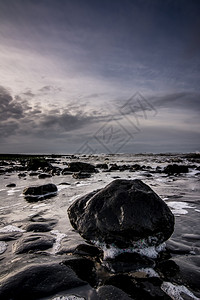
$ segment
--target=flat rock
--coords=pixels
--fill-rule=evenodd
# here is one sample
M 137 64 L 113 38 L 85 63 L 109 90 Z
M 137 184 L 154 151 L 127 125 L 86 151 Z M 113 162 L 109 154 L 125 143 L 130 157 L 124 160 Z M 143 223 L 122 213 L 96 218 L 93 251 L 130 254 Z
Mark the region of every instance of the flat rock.
M 188 166 L 184 165 L 171 164 L 173 165 L 169 165 L 164 168 L 164 173 L 168 173 L 166 174 L 170 175 L 184 173 L 188 173 L 189 171 L 189 170 Z
M 37 186 L 33 186 L 26 188 L 23 191 L 24 196 L 25 194 L 25 199 L 28 201 L 32 202 L 41 200 L 45 199 L 49 197 L 55 196 L 57 193 L 57 186 L 54 184 L 50 183 L 48 184 Z
M 8 274 L 8 275 L 1 279 L 0 294 L 0 299 L 5 300 L 33 300 L 52 295 L 58 292 L 66 290 L 87 284 L 87 283 L 77 277 L 77 276 L 72 269 L 64 265 L 60 264 L 32 264 L 28 266 Z
M 104 188 L 90 193 L 78 199 L 69 207 L 68 212 L 69 218 L 72 225 L 79 233 L 85 239 L 95 243 L 113 244 L 120 248 L 132 247 L 138 241 L 145 239 L 149 246 L 155 246 L 167 240 L 173 232 L 174 228 L 174 217 L 167 205 L 152 189 L 140 180 L 131 180 L 119 179 L 112 182 Z
M 98 288 L 97 292 L 99 299 L 100 300 L 106 300 L 104 299 L 114 300 L 118 299 L 123 300 L 130 300 L 134 298 L 129 297 L 128 294 L 127 294 L 120 289 L 111 285 L 106 285 L 104 286 L 100 286 L 102 287 Z
M 68 166 L 65 170 L 65 171 L 74 172 L 79 172 L 92 173 L 96 173 L 97 171 L 94 165 L 88 163 L 82 162 L 70 162 L 69 164 L 68 162 Z
M 13 246 L 13 252 L 16 254 L 26 253 L 30 251 L 37 251 L 44 250 L 48 249 L 52 247 L 55 240 L 52 236 L 48 235 L 47 235 L 31 234 L 33 235 L 23 237 L 18 240 Z
M 27 224 L 24 228 L 27 232 L 33 231 L 34 232 L 46 232 L 51 231 L 54 226 L 52 225 L 56 224 L 54 222 L 51 224 L 52 223 L 39 222 L 41 223 L 37 222 L 39 223 L 35 222 L 32 222 L 34 223 Z

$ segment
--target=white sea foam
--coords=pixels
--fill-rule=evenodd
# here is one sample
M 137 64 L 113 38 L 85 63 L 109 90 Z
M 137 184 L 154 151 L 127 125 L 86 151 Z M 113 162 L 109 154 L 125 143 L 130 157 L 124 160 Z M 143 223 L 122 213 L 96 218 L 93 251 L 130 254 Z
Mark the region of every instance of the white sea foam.
M 142 272 L 148 275 L 148 277 L 159 277 L 159 274 L 152 268 L 142 268 L 137 270 L 138 272 Z
M 171 201 L 166 203 L 168 204 L 169 208 L 170 207 L 173 214 L 177 216 L 187 214 L 188 212 L 187 208 L 188 209 L 194 209 L 195 207 L 196 206 L 192 206 L 185 202 L 181 202 Z
M 54 230 L 50 231 L 51 234 L 56 236 L 56 240 L 54 246 L 53 244 L 52 253 L 55 254 L 59 251 L 61 244 L 62 239 L 66 237 L 67 235 L 63 233 L 61 233 L 57 230 Z
M 8 189 L 7 193 L 9 196 L 14 194 L 15 193 L 21 191 L 18 189 L 13 188 L 9 190 Z
M 184 294 L 190 297 L 195 300 L 200 300 L 195 295 L 184 286 L 182 285 L 175 285 L 169 282 L 163 282 L 161 286 L 161 289 L 174 300 L 184 300 L 184 298 L 180 295 L 183 294 Z
M 16 226 L 12 225 L 8 225 L 0 229 L 0 233 L 15 232 L 24 232 L 26 231 Z
M 125 253 L 139 253 L 140 255 L 145 256 L 151 258 L 156 258 L 160 252 L 164 250 L 166 245 L 167 244 L 163 243 L 157 246 L 149 246 L 152 239 L 153 240 L 157 239 L 153 237 L 149 237 L 148 239 L 143 239 L 138 241 L 134 243 L 132 247 L 122 249 L 113 244 L 108 247 L 107 246 L 105 243 L 101 243 L 98 241 L 91 241 L 98 247 L 99 247 L 103 250 L 104 254 L 104 259 L 113 258 L 120 254 Z
M 62 296 L 53 298 L 52 300 L 85 300 L 85 298 L 73 295 L 68 295 L 70 296 Z
M 2 254 L 6 251 L 7 247 L 7 245 L 4 241 L 0 241 L 0 254 Z

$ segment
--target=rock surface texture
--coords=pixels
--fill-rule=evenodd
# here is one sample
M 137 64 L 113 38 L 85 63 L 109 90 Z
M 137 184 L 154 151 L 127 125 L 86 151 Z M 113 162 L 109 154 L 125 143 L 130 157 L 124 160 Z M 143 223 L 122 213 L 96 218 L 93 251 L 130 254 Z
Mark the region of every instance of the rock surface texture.
M 140 180 L 131 180 L 119 179 L 113 181 L 104 188 L 90 193 L 78 199 L 69 207 L 68 212 L 69 218 L 72 225 L 79 233 L 82 237 L 89 241 L 103 243 L 107 245 L 113 244 L 119 248 L 133 247 L 135 243 L 142 240 L 150 246 L 156 246 L 167 240 L 173 232 L 174 228 L 174 217 L 167 205 L 152 189 Z

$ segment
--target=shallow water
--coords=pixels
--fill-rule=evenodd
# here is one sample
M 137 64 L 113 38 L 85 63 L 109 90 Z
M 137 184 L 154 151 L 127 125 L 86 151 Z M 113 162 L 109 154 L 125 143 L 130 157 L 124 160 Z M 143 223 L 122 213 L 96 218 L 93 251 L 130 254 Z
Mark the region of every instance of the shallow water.
M 167 155 L 165 156 L 151 155 L 108 155 L 80 156 L 79 161 L 88 162 L 93 164 L 100 163 L 105 163 L 110 164 L 115 163 L 119 165 L 128 164 L 138 164 L 152 167 L 153 169 L 142 171 L 129 172 L 129 170 L 120 172 L 120 171 L 105 172 L 101 170 L 89 178 L 79 180 L 75 179 L 70 175 L 62 175 L 44 179 L 40 179 L 36 176 L 31 176 L 27 173 L 26 177 L 18 177 L 19 172 L 7 173 L 0 176 L 0 233 L 5 232 L 24 232 L 23 227 L 28 223 L 31 216 L 38 215 L 46 219 L 55 219 L 57 222 L 50 234 L 55 237 L 55 243 L 52 249 L 44 251 L 49 254 L 48 260 L 53 261 L 62 259 L 61 251 L 66 251 L 74 248 L 84 241 L 71 227 L 67 214 L 67 209 L 72 202 L 80 196 L 92 191 L 103 187 L 116 178 L 131 179 L 141 179 L 153 189 L 169 206 L 175 216 L 175 230 L 167 245 L 174 251 L 173 258 L 179 260 L 183 255 L 187 255 L 188 262 L 190 268 L 200 282 L 199 264 L 193 260 L 193 256 L 199 258 L 200 252 L 200 176 L 200 172 L 191 167 L 190 173 L 182 174 L 175 176 L 169 176 L 163 173 L 154 172 L 158 166 L 162 169 L 167 165 L 173 162 L 180 157 Z M 12 268 L 12 264 L 21 265 L 31 261 L 40 261 L 48 259 L 43 255 L 37 255 L 30 257 L 26 255 L 15 255 L 12 251 L 12 246 L 15 241 L 10 241 L 6 242 L 0 241 L 0 262 L 3 273 L 8 273 Z M 57 196 L 34 203 L 30 203 L 26 201 L 22 193 L 24 188 L 34 185 L 41 185 L 47 183 L 52 183 L 56 184 L 58 188 Z M 89 299 L 95 299 L 95 292 L 90 288 L 86 287 L 82 287 L 68 293 Z M 64 167 L 63 162 L 70 161 L 63 157 L 52 165 L 56 166 Z M 193 164 L 193 162 L 183 158 L 181 164 Z M 5 187 L 10 183 L 15 183 L 16 187 Z M 174 288 L 169 284 L 162 287 L 166 289 Z M 199 162 L 194 162 L 196 166 L 200 166 Z M 68 185 L 58 185 L 61 183 L 68 183 Z M 146 176 L 150 171 L 151 177 Z M 52 299 L 57 296 L 52 297 L 45 299 Z M 62 294 L 59 296 L 66 296 L 66 294 Z

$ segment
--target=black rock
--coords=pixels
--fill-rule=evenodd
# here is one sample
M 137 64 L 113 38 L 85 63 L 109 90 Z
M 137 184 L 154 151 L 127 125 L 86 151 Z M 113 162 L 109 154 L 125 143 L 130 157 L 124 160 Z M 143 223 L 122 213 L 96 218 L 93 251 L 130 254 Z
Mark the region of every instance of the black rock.
M 73 253 L 73 254 L 84 255 L 82 256 L 98 257 L 102 256 L 102 251 L 98 248 L 92 245 L 82 244 L 81 244 L 77 246 Z
M 0 299 L 5 300 L 32 300 L 37 299 L 51 295 L 56 293 L 83 285 L 88 284 L 77 277 L 77 276 L 72 269 L 64 265 L 60 264 L 43 264 L 37 265 L 33 264 L 26 267 L 13 272 L 1 279 L 0 294 Z
M 33 234 L 32 235 L 25 237 L 20 238 L 13 246 L 13 250 L 15 254 L 26 253 L 30 251 L 37 251 L 44 250 L 48 249 L 52 247 L 55 240 L 52 236 L 47 235 L 43 235 Z
M 39 169 L 44 170 L 48 169 L 49 170 L 53 168 L 51 164 L 44 159 L 41 160 L 41 159 L 34 158 L 34 159 L 29 160 L 27 164 L 27 170 L 33 171 L 37 171 Z
M 38 178 L 41 179 L 48 178 L 52 177 L 52 175 L 47 173 L 42 173 L 38 175 Z
M 92 241 L 97 241 L 101 243 L 111 244 L 113 243 L 120 248 L 125 248 L 133 246 L 134 242 L 143 239 L 148 240 L 148 246 L 153 245 L 157 245 L 168 239 L 174 231 L 174 217 L 167 205 L 152 189 L 140 180 L 129 180 L 117 179 L 108 185 L 100 190 L 92 192 L 78 199 L 69 207 L 68 212 L 69 218 L 72 225 L 80 234 L 84 239 Z
M 108 169 L 108 165 L 105 163 L 98 163 L 97 165 L 96 163 L 96 168 L 102 169 L 106 169 L 107 170 Z
M 54 223 L 53 224 L 41 222 L 41 223 L 32 222 L 34 223 L 31 223 L 27 225 L 26 225 L 24 229 L 28 232 L 32 231 L 35 232 L 47 232 L 51 230 L 52 230 Z
M 115 259 L 109 259 L 105 261 L 104 260 L 104 265 L 110 270 L 113 272 L 117 273 L 135 271 L 141 268 L 146 268 L 153 267 L 155 266 L 155 262 L 151 259 L 141 255 L 137 253 L 123 253 L 113 258 Z
M 54 196 L 57 194 L 57 186 L 54 184 L 50 183 L 48 184 L 47 184 L 39 186 L 34 186 L 26 188 L 23 191 L 24 196 L 25 194 L 25 199 L 29 201 L 36 201 L 45 199 L 49 197 Z
M 79 171 L 81 172 L 73 173 L 72 176 L 73 178 L 78 179 L 83 179 L 91 177 L 91 173 L 86 173 Z
M 168 174 L 169 175 L 184 173 L 188 173 L 189 171 L 189 170 L 188 166 L 184 165 L 180 165 L 174 164 L 173 165 L 169 165 L 164 168 L 163 172 Z
M 93 261 L 89 259 L 86 258 L 73 255 L 68 255 L 64 261 L 62 263 L 67 266 L 71 268 L 76 273 L 79 278 L 85 281 L 86 281 L 92 286 L 96 285 L 97 281 L 97 279 L 95 269 L 95 265 Z
M 0 241 L 8 241 L 15 240 L 21 237 L 22 236 L 22 232 L 8 232 L 4 233 L 0 233 Z
M 94 165 L 88 163 L 80 162 L 72 162 L 68 163 L 68 168 L 64 169 L 67 171 L 72 172 L 79 172 L 79 171 L 87 173 L 96 173 L 97 171 Z
M 162 282 L 159 278 L 151 277 L 153 278 L 142 279 L 138 278 L 137 280 L 128 275 L 123 275 L 119 274 L 121 275 L 115 275 L 107 279 L 105 282 L 106 285 L 112 285 L 121 289 L 132 297 L 136 300 L 147 299 L 155 299 L 166 300 L 170 300 L 171 298 L 163 292 L 160 286 L 161 286 Z
M 16 184 L 14 183 L 9 183 L 11 184 L 7 184 L 6 187 L 16 187 Z
M 129 297 L 127 293 L 124 292 L 120 289 L 111 285 L 106 285 L 104 286 L 100 286 L 102 287 L 98 288 L 97 292 L 99 299 L 100 300 L 107 300 L 105 299 L 111 300 L 115 300 L 119 299 L 120 300 L 130 300 L 134 298 Z

